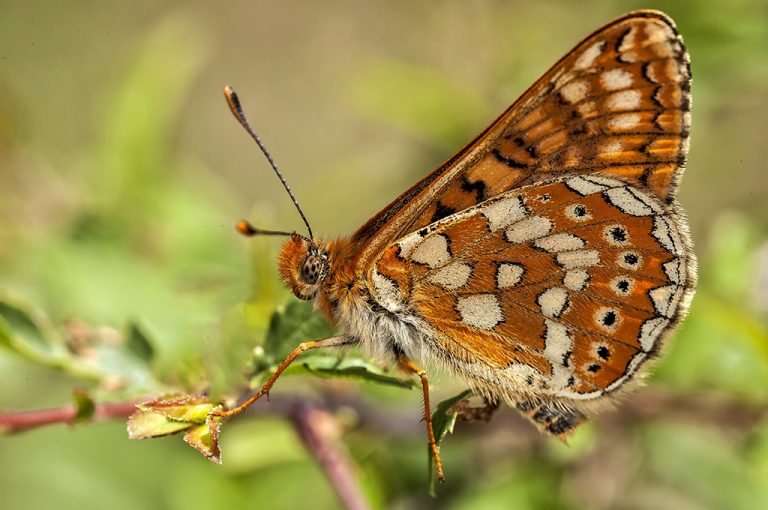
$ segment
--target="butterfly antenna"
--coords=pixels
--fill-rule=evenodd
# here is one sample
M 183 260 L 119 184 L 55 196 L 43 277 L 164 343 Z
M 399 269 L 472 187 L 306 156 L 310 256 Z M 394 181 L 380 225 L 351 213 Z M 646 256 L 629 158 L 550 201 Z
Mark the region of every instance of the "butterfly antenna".
M 228 85 L 224 87 L 224 94 L 231 111 L 241 125 L 249 134 L 256 143 L 266 157 L 268 161 L 286 190 L 307 228 L 310 240 L 313 240 L 313 233 L 309 223 L 290 187 L 263 143 L 260 138 L 250 126 L 244 113 L 239 99 L 236 93 L 232 87 Z M 257 229 L 246 222 L 242 221 L 237 224 L 237 228 L 240 233 L 244 235 L 291 235 L 290 233 L 271 231 Z
M 278 231 L 267 230 L 254 227 L 251 223 L 245 220 L 240 220 L 236 225 L 237 231 L 244 236 L 249 237 L 260 235 L 285 236 L 290 237 L 298 237 L 312 243 L 311 239 L 294 232 Z

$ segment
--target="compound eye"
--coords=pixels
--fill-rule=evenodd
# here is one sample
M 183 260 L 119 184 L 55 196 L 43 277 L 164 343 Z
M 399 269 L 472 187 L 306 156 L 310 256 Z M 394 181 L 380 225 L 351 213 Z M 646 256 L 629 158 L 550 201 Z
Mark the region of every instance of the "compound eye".
M 322 262 L 319 257 L 312 255 L 307 258 L 304 262 L 301 269 L 301 279 L 306 283 L 312 285 L 316 284 L 320 275 Z

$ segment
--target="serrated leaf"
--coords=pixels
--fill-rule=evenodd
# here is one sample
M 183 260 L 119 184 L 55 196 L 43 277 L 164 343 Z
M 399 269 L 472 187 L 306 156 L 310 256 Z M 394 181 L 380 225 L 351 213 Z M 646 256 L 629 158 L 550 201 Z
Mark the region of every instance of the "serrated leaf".
M 273 313 L 263 347 L 257 357 L 251 385 L 255 387 L 262 383 L 266 377 L 272 373 L 287 354 L 304 341 L 326 338 L 334 334 L 334 328 L 307 303 L 293 301 Z M 390 375 L 379 367 L 361 357 L 353 355 L 341 356 L 324 354 L 328 351 L 318 350 L 305 353 L 285 371 L 284 375 L 299 374 L 306 373 L 325 378 L 340 378 L 364 381 L 410 389 L 418 385 L 415 381 Z
M 191 428 L 184 434 L 184 441 L 194 448 L 201 452 L 207 459 L 215 463 L 221 464 L 221 451 L 219 443 L 219 432 L 221 424 L 221 417 L 209 416 L 204 425 L 199 425 Z
M 57 333 L 44 315 L 19 299 L 4 295 L 0 295 L 0 346 L 6 347 L 31 360 L 38 361 L 43 357 L 58 357 L 62 352 L 62 342 Z
M 128 419 L 128 433 L 130 439 L 147 439 L 165 436 L 186 430 L 183 440 L 202 453 L 212 462 L 221 463 L 221 452 L 218 439 L 222 418 L 214 415 L 213 411 L 219 410 L 222 406 L 213 406 L 205 396 L 185 396 L 171 395 L 138 405 L 139 410 Z
M 365 381 L 408 389 L 419 386 L 415 380 L 396 377 L 389 374 L 374 364 L 361 358 L 354 357 L 324 356 L 313 356 L 304 361 L 300 360 L 290 366 L 285 373 L 306 373 L 325 378 L 338 378 Z
M 173 395 L 159 398 L 155 400 L 139 404 L 137 407 L 142 410 L 159 414 L 170 420 L 185 422 L 189 424 L 204 424 L 209 414 L 215 406 L 206 396 L 193 395 L 189 396 L 183 396 Z
M 261 348 L 257 350 L 254 356 L 254 377 L 258 381 L 259 377 L 267 374 L 294 349 L 303 342 L 325 338 L 332 336 L 334 332 L 333 328 L 324 318 L 314 311 L 312 305 L 306 302 L 292 300 L 283 307 L 276 309 L 271 316 L 268 330 Z
M 307 302 L 292 300 L 283 307 L 279 308 L 273 313 L 268 331 L 263 345 L 265 355 L 281 359 L 302 342 L 330 337 L 334 334 L 334 328 L 319 314 L 315 312 L 311 304 Z
M 186 429 L 193 425 L 187 422 L 174 421 L 161 414 L 151 411 L 137 410 L 134 414 L 129 417 L 127 424 L 127 430 L 130 439 L 138 440 L 154 438 L 166 436 L 177 433 Z
M 75 412 L 74 422 L 79 423 L 89 421 L 92 417 L 95 411 L 95 403 L 87 391 L 82 389 L 75 389 L 73 392 L 73 397 L 76 413 Z
M 100 383 L 106 380 L 110 383 L 102 387 L 112 387 L 115 391 L 129 388 L 136 392 L 149 390 L 157 387 L 146 363 L 141 360 L 124 344 L 116 345 L 112 338 L 102 338 L 98 328 L 88 328 L 93 335 L 85 353 L 66 348 L 65 343 L 44 314 L 18 299 L 0 295 L 0 347 L 6 347 L 27 359 L 38 364 L 60 370 L 78 378 Z
M 434 436 L 439 450 L 442 442 L 449 433 L 452 433 L 458 414 L 454 409 L 455 405 L 472 394 L 472 390 L 466 390 L 456 395 L 438 403 L 432 416 L 432 423 Z M 438 480 L 433 456 L 428 444 L 427 450 L 429 462 L 429 487 L 430 495 L 435 497 L 436 493 Z
M 125 345 L 128 351 L 135 355 L 139 359 L 147 363 L 151 362 L 154 357 L 155 352 L 152 343 L 139 325 L 134 322 L 129 322 L 125 336 Z

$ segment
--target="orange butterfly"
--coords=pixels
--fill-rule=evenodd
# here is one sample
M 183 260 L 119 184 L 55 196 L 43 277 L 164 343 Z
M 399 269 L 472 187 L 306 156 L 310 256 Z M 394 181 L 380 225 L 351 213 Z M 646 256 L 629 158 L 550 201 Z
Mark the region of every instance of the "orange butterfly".
M 237 225 L 242 234 L 287 234 L 279 259 L 280 277 L 299 299 L 314 300 L 317 308 L 339 328 L 339 335 L 298 345 L 257 394 L 222 416 L 236 414 L 268 392 L 283 370 L 304 351 L 314 348 L 360 344 L 368 355 L 397 362 L 402 369 L 421 378 L 429 442 L 440 480 L 443 472 L 431 424 L 427 373 L 410 360 L 437 366 L 458 377 L 491 403 L 502 400 L 516 407 L 545 433 L 561 439 L 638 380 L 641 367 L 658 355 L 666 337 L 685 314 L 695 289 L 696 265 L 686 220 L 675 199 L 688 152 L 690 113 L 690 72 L 688 55 L 672 20 L 657 11 L 637 11 L 626 15 L 597 30 L 569 52 L 471 143 L 388 205 L 350 237 L 334 241 L 316 240 L 286 183 L 277 171 L 307 226 L 310 235 L 259 230 L 244 221 Z M 248 126 L 235 93 L 229 87 L 225 90 L 231 109 L 261 147 L 262 143 Z

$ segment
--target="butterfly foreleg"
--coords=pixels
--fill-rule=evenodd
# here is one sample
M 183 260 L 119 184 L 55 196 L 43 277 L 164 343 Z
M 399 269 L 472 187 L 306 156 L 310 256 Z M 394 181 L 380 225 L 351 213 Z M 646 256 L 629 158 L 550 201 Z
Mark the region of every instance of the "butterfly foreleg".
M 276 381 L 284 371 L 289 366 L 304 352 L 313 349 L 324 347 L 337 347 L 354 344 L 354 339 L 343 336 L 336 336 L 318 340 L 304 342 L 291 351 L 274 372 L 259 390 L 240 405 L 232 409 L 228 410 L 216 411 L 216 415 L 224 417 L 235 415 L 242 412 L 263 396 L 268 394 Z
M 435 438 L 432 423 L 429 390 L 429 384 L 428 377 L 425 370 L 417 366 L 402 354 L 398 357 L 398 362 L 401 369 L 410 374 L 417 375 L 421 380 L 424 403 L 424 420 L 426 424 L 429 446 L 433 457 L 438 478 L 440 482 L 444 481 L 444 474 L 437 444 Z

